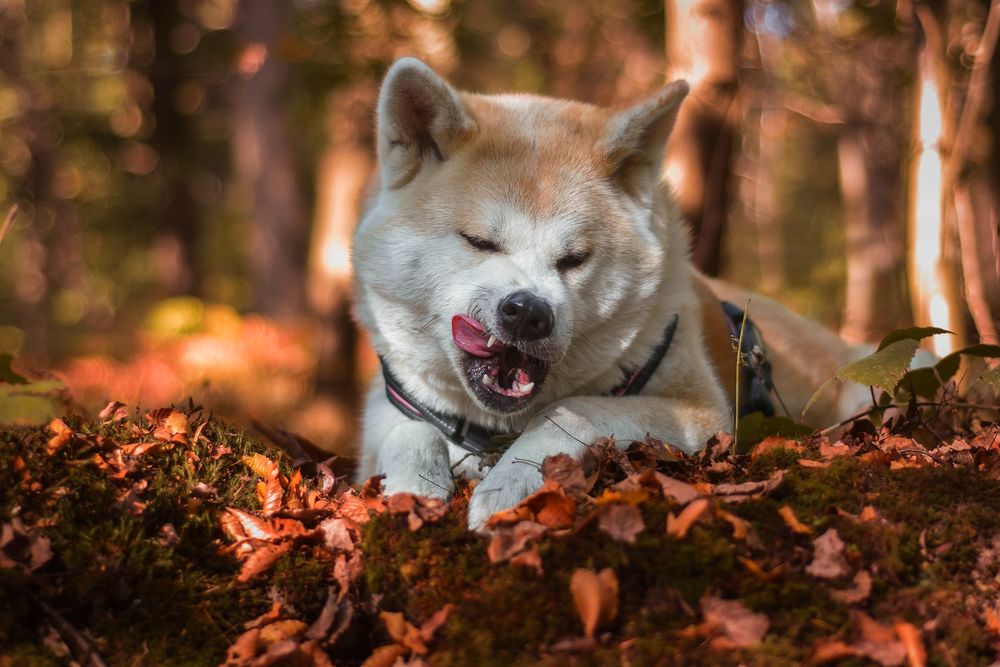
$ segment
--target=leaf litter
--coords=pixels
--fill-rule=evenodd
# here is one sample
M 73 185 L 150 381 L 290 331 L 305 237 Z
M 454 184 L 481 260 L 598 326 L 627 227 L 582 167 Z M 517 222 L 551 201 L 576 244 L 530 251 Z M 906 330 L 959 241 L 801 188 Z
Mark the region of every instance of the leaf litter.
M 111 402 L 98 418 L 102 425 L 128 437 L 115 439 L 56 418 L 48 426 L 43 450 L 46 458 L 100 471 L 117 491 L 112 507 L 123 514 L 141 518 L 164 491 L 152 475 L 159 458 L 180 454 L 192 479 L 186 502 L 215 508 L 218 555 L 233 562 L 231 587 L 266 586 L 273 601 L 268 611 L 251 613 L 221 659 L 228 665 L 424 664 L 438 656 L 447 664 L 472 664 L 457 657 L 472 651 L 462 640 L 469 609 L 490 603 L 490 595 L 512 575 L 520 587 L 555 586 L 541 604 L 553 625 L 547 639 L 499 649 L 530 663 L 545 654 L 590 654 L 598 664 L 615 664 L 665 645 L 724 664 L 755 663 L 773 645 L 815 665 L 858 658 L 885 665 L 924 665 L 932 656 L 953 655 L 947 628 L 971 622 L 982 638 L 962 648 L 986 659 L 1000 652 L 1000 548 L 997 528 L 965 534 L 980 554 L 972 588 L 942 578 L 940 592 L 917 604 L 890 603 L 885 591 L 908 572 L 871 545 L 908 529 L 902 518 L 917 509 L 891 504 L 885 481 L 862 493 L 851 486 L 815 499 L 795 495 L 814 479 L 835 481 L 860 469 L 882 477 L 953 471 L 1000 487 L 1000 426 L 980 417 L 937 442 L 920 436 L 921 425 L 902 417 L 882 425 L 847 424 L 839 435 L 819 434 L 798 441 L 771 436 L 745 455 L 734 453 L 732 436 L 719 433 L 702 452 L 691 457 L 651 437 L 622 448 L 610 437 L 593 442 L 581 461 L 561 454 L 541 462 L 544 486 L 517 505 L 491 517 L 485 539 L 460 530 L 472 485 L 462 481 L 452 502 L 405 494 L 384 497 L 378 477 L 355 486 L 325 463 L 288 468 L 287 458 L 263 450 L 237 455 L 205 427 L 210 421 L 196 410 L 166 408 L 131 417 L 127 406 Z M 24 518 L 15 511 L 0 522 L 0 568 L 32 575 L 61 561 L 46 533 L 59 516 Z M 837 613 L 799 626 L 764 593 L 794 585 Z M 285 601 L 290 592 L 276 585 L 291 562 L 319 566 L 313 586 L 322 599 L 309 608 Z M 929 524 L 920 534 L 922 566 L 944 578 L 956 539 Z M 247 487 L 240 503 L 221 482 L 199 479 L 206 467 L 228 459 L 242 466 Z M 25 456 L 11 468 L 23 493 L 56 494 L 59 488 L 42 489 Z M 180 548 L 188 538 L 183 525 L 160 521 L 155 536 L 161 548 Z M 695 564 L 705 548 L 730 569 L 708 578 Z M 669 558 L 679 572 L 640 569 L 650 549 Z M 449 585 L 434 585 L 428 572 L 448 572 Z M 646 608 L 659 627 L 645 626 L 635 613 Z M 447 563 L 452 545 L 465 545 L 458 562 Z M 480 573 L 460 587 L 463 566 Z M 657 582 L 639 594 L 635 576 Z M 580 565 L 566 568 L 566 549 Z M 402 576 L 410 591 L 389 584 Z M 555 622 L 559 615 L 574 619 L 572 624 Z

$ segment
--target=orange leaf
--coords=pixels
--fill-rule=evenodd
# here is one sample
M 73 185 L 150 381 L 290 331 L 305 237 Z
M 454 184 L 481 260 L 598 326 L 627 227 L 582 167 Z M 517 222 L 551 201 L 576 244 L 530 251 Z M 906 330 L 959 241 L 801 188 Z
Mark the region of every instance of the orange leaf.
M 925 667 L 927 659 L 926 651 L 920 636 L 920 632 L 916 627 L 909 623 L 903 622 L 897 622 L 893 625 L 897 635 L 905 648 L 910 667 Z
M 282 487 L 279 481 L 277 468 L 275 468 L 267 479 L 264 490 L 262 500 L 262 511 L 268 515 L 278 510 L 281 506 L 283 495 Z
M 251 455 L 244 455 L 242 458 L 243 463 L 249 467 L 255 474 L 264 479 L 268 479 L 273 471 L 277 470 L 277 465 L 267 457 L 259 453 L 255 453 Z
M 778 449 L 786 449 L 794 451 L 800 451 L 804 448 L 798 443 L 780 436 L 768 436 L 755 446 L 751 452 L 751 460 L 756 460 L 762 455 L 770 451 Z
M 606 505 L 599 510 L 599 518 L 598 525 L 599 529 L 611 536 L 613 540 L 634 544 L 636 535 L 644 530 L 645 526 L 642 514 L 637 506 L 626 504 L 616 503 L 611 505 Z
M 286 541 L 276 544 L 267 543 L 255 549 L 246 559 L 237 578 L 241 582 L 245 582 L 257 575 L 269 569 L 278 559 L 292 548 L 292 542 Z
M 722 519 L 729 523 L 733 529 L 733 538 L 737 540 L 744 540 L 748 535 L 752 525 L 747 521 L 725 510 L 717 510 L 717 517 Z
M 570 582 L 570 589 L 577 612 L 584 627 L 585 637 L 593 637 L 594 633 L 601 622 L 613 620 L 617 613 L 619 588 L 618 578 L 612 569 L 606 568 L 599 573 L 587 568 L 578 568 L 573 572 Z
M 675 517 L 673 513 L 668 513 L 667 517 L 666 528 L 667 534 L 682 540 L 687 534 L 693 524 L 701 518 L 709 508 L 710 503 L 707 498 L 701 498 L 693 501 L 682 510 L 679 515 Z
M 377 648 L 362 664 L 362 667 L 390 667 L 395 663 L 397 659 L 409 653 L 407 649 L 397 644 L 391 644 Z
M 806 535 L 812 534 L 812 529 L 800 521 L 795 514 L 793 509 L 788 505 L 784 505 L 777 510 L 785 523 L 796 533 Z
M 48 441 L 46 445 L 46 452 L 49 456 L 53 455 L 67 443 L 72 439 L 73 432 L 65 423 L 62 419 L 55 418 L 48 425 L 48 430 L 54 434 Z

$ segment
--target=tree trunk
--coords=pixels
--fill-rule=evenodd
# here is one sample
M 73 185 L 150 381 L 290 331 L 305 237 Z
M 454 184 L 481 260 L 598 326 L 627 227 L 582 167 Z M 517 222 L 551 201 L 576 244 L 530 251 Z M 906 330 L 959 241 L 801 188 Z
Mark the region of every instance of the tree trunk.
M 686 78 L 691 85 L 691 94 L 681 109 L 675 129 L 668 145 L 665 163 L 666 175 L 675 188 L 681 213 L 691 224 L 694 235 L 693 259 L 697 267 L 710 275 L 717 275 L 720 268 L 721 243 L 731 203 L 729 183 L 739 109 L 739 67 L 744 5 L 743 0 L 666 0 L 667 70 L 669 79 Z
M 248 243 L 248 258 L 255 308 L 265 314 L 279 318 L 292 318 L 303 314 L 305 298 L 302 276 L 305 257 L 306 218 L 305 210 L 285 116 L 283 112 L 287 68 L 278 52 L 278 42 L 285 24 L 287 7 L 283 0 L 242 0 L 239 13 L 240 33 L 245 42 L 236 67 L 240 79 L 236 97 L 232 146 L 237 179 L 242 194 L 249 202 L 250 229 Z
M 965 341 L 965 309 L 962 303 L 958 276 L 960 269 L 954 251 L 957 246 L 953 225 L 946 225 L 945 208 L 945 153 L 953 135 L 950 119 L 945 106 L 951 76 L 944 58 L 945 17 L 936 15 L 927 5 L 919 4 L 915 8 L 924 37 L 919 59 L 919 73 L 915 98 L 915 139 L 917 151 L 910 206 L 910 248 L 909 267 L 911 298 L 915 324 L 945 328 L 955 333 L 958 337 L 938 336 L 931 338 L 929 344 L 937 355 L 948 354 Z

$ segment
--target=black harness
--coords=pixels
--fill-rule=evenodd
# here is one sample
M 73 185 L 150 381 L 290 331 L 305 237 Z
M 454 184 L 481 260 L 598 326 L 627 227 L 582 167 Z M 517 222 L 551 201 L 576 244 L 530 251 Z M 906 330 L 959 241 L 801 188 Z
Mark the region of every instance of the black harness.
M 438 412 L 422 404 L 408 394 L 391 371 L 384 359 L 380 359 L 388 399 L 398 410 L 411 419 L 431 424 L 447 437 L 449 441 L 480 457 L 502 451 L 520 434 L 514 433 L 503 433 L 487 429 L 462 417 Z M 774 414 L 774 408 L 769 395 L 773 385 L 762 337 L 748 317 L 743 336 L 743 347 L 740 354 L 743 365 L 741 372 L 741 395 L 740 416 L 758 411 L 770 416 Z M 606 395 L 613 396 L 633 396 L 639 394 L 654 374 L 671 346 L 678 324 L 679 316 L 675 314 L 668 323 L 660 342 L 653 350 L 647 362 L 641 367 L 631 372 L 626 372 L 623 381 Z M 743 309 L 723 301 L 722 306 L 731 335 L 737 340 L 743 319 Z

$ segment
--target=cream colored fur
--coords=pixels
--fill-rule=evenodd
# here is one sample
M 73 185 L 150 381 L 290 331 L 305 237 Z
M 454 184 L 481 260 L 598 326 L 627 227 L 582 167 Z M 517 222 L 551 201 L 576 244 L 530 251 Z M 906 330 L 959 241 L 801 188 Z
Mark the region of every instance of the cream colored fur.
M 522 434 L 475 487 L 469 510 L 469 526 L 479 528 L 493 512 L 515 504 L 542 484 L 536 465 L 553 453 L 579 454 L 585 443 L 612 434 L 623 444 L 651 433 L 690 453 L 701 449 L 712 434 L 732 428 L 731 351 L 714 292 L 742 304 L 743 294 L 694 273 L 689 258 L 689 241 L 669 191 L 659 180 L 662 149 L 688 87 L 678 81 L 631 106 L 606 109 L 575 102 L 522 95 L 485 96 L 458 92 L 418 60 L 402 59 L 389 69 L 378 106 L 378 146 L 381 187 L 358 227 L 354 247 L 357 316 L 409 394 L 437 410 L 466 417 L 481 425 Z M 465 387 L 450 326 L 455 313 L 471 314 L 493 331 L 497 302 L 512 291 L 524 289 L 545 298 L 555 309 L 555 327 L 539 355 L 552 362 L 548 377 L 528 408 L 514 415 L 488 411 Z M 410 420 L 387 401 L 381 377 L 371 387 L 365 410 L 360 478 L 384 473 L 386 491 L 445 497 L 453 491 L 452 471 L 482 477 L 477 461 L 427 423 Z M 769 301 L 759 300 L 751 310 L 768 342 L 784 400 L 798 407 L 835 368 L 858 354 L 826 331 Z M 640 396 L 616 398 L 603 395 L 622 381 L 624 369 L 642 367 L 675 313 L 680 323 L 668 354 Z M 458 232 L 496 239 L 503 251 L 489 254 L 471 248 Z M 570 249 L 590 253 L 582 266 L 561 273 L 554 260 Z M 826 422 L 845 416 L 834 395 L 816 409 Z

